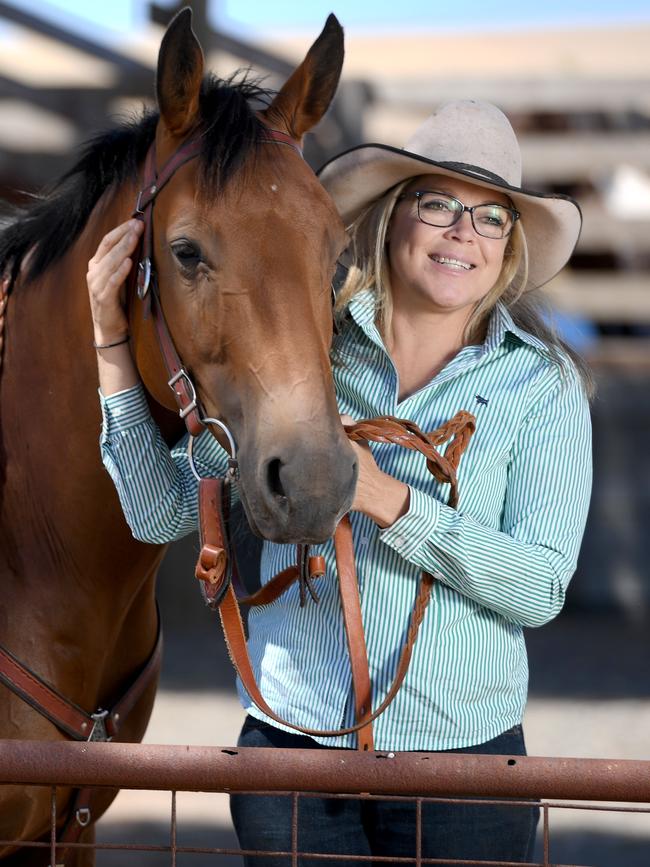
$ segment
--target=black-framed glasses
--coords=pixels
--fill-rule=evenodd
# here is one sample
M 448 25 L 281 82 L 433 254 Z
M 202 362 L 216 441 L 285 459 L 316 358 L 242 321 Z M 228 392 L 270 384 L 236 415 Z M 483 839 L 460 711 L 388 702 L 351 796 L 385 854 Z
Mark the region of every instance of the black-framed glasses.
M 502 239 L 508 237 L 521 214 L 515 209 L 498 203 L 484 203 L 473 206 L 464 205 L 460 200 L 447 194 L 434 191 L 422 190 L 403 194 L 400 199 L 414 197 L 417 201 L 417 215 L 420 221 L 426 224 L 438 227 L 449 227 L 459 221 L 465 211 L 469 212 L 474 230 L 480 235 L 493 239 Z

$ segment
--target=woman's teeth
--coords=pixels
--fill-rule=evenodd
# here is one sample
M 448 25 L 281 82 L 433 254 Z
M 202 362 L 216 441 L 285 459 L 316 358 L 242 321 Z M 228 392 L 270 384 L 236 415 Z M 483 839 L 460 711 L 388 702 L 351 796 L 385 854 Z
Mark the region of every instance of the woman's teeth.
M 448 266 L 449 266 L 466 270 L 471 270 L 474 266 L 468 263 L 463 262 L 454 258 L 445 257 L 433 254 L 429 256 L 432 260 Z

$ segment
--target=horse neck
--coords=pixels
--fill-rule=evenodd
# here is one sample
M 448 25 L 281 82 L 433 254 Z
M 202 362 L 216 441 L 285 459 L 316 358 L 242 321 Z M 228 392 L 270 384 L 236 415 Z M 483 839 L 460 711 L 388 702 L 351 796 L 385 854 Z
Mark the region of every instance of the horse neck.
M 31 394 L 31 412 L 49 412 L 54 416 L 65 414 L 67 427 L 72 436 L 87 428 L 89 414 L 96 417 L 98 407 L 96 354 L 92 345 L 93 332 L 86 282 L 88 263 L 104 234 L 124 216 L 124 195 L 105 201 L 99 201 L 82 233 L 61 258 L 33 280 L 28 280 L 29 254 L 25 259 L 7 306 L 3 384 L 25 388 L 24 398 Z M 23 401 L 11 407 L 13 411 L 18 410 Z M 38 398 L 43 403 L 33 405 Z
M 75 581 L 76 585 L 97 588 L 118 599 L 122 593 L 133 596 L 134 585 L 115 588 L 108 575 L 118 561 L 134 559 L 138 573 L 132 577 L 135 582 L 151 579 L 151 563 L 160 556 L 154 547 L 143 556 L 143 547 L 134 541 L 125 523 L 112 483 L 101 463 L 98 440 L 101 421 L 96 360 L 86 282 L 87 265 L 104 233 L 126 216 L 133 199 L 130 191 L 98 205 L 79 238 L 60 260 L 31 282 L 20 276 L 7 305 L 3 368 L 0 375 L 0 524 L 2 535 L 0 560 L 4 557 L 7 572 L 25 578 L 40 572 L 51 580 Z

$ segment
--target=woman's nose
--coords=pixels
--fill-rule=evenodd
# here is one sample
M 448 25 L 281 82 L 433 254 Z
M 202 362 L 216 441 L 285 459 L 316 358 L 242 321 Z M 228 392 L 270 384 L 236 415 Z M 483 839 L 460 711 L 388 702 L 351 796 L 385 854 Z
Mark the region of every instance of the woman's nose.
M 455 223 L 447 229 L 447 234 L 451 237 L 466 241 L 475 239 L 476 233 L 473 226 L 470 211 L 465 211 Z

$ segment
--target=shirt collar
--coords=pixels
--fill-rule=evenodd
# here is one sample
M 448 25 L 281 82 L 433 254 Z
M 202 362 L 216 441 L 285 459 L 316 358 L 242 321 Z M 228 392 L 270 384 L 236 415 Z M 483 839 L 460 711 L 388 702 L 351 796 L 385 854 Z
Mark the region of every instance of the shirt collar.
M 515 324 L 507 307 L 501 302 L 497 302 L 490 316 L 485 340 L 482 349 L 484 355 L 500 347 L 506 340 L 510 336 L 514 337 L 516 343 L 523 343 L 546 355 L 548 354 L 548 348 L 542 340 L 525 331 Z M 354 321 L 372 341 L 383 347 L 383 342 L 375 323 L 376 305 L 375 293 L 371 290 L 364 290 L 354 295 L 349 304 L 349 311 Z
M 371 340 L 382 347 L 385 346 L 375 322 L 376 314 L 376 298 L 375 293 L 371 290 L 367 289 L 356 294 L 349 303 L 348 308 L 351 316 L 354 321 Z
M 516 343 L 523 343 L 546 355 L 548 354 L 548 348 L 542 340 L 525 331 L 515 324 L 507 307 L 501 302 L 497 302 L 491 314 L 483 347 L 483 354 L 490 352 L 503 344 L 509 336 L 514 337 Z

